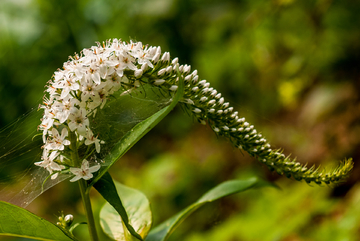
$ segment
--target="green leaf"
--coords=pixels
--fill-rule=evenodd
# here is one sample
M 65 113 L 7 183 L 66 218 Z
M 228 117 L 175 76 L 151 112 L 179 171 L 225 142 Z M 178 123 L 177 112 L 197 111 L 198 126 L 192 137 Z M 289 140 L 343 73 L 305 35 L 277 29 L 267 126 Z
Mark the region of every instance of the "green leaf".
M 49 240 L 64 241 L 77 240 L 73 237 L 70 237 L 70 234 L 67 234 L 66 231 L 42 218 L 24 209 L 6 202 L 0 201 L 0 235 L 14 236 L 34 239 L 39 240 Z
M 188 216 L 200 207 L 207 203 L 212 202 L 219 199 L 230 195 L 236 193 L 241 192 L 254 187 L 265 186 L 273 185 L 272 184 L 259 180 L 256 178 L 251 178 L 247 180 L 233 180 L 224 182 L 220 184 L 203 195 L 200 199 L 179 213 L 164 222 L 152 230 L 151 231 L 145 240 L 146 241 L 162 241 L 166 240 L 179 224 L 185 220 Z
M 115 181 L 116 188 L 126 210 L 129 216 L 129 221 L 126 214 L 126 220 L 121 213 L 125 211 L 119 210 L 114 206 L 111 205 L 111 203 L 106 203 L 102 209 L 100 213 L 100 223 L 102 227 L 104 232 L 111 238 L 115 240 L 119 240 L 130 241 L 137 240 L 136 238 L 130 235 L 126 228 L 128 228 L 127 223 L 129 222 L 140 235 L 143 238 L 145 238 L 149 232 L 152 224 L 152 214 L 150 208 L 150 204 L 148 200 L 144 194 L 137 190 L 125 186 Z M 94 185 L 96 186 L 102 179 Z
M 89 185 L 87 191 L 89 191 L 92 186 L 102 177 L 115 162 L 121 157 L 137 142 L 148 132 L 164 118 L 176 105 L 180 99 L 183 95 L 184 89 L 184 85 L 183 78 L 179 78 L 179 86 L 177 91 L 170 105 L 163 108 L 159 111 L 145 120 L 141 122 L 134 127 L 129 131 L 117 142 L 108 155 L 104 158 L 104 162 L 109 164 L 100 169 L 97 176 L 95 177 Z
M 121 220 L 123 220 L 122 225 L 125 225 L 126 229 L 135 237 L 139 240 L 142 240 L 142 236 L 139 235 L 131 225 L 129 221 L 128 215 L 124 206 L 118 194 L 122 189 L 121 185 L 119 190 L 119 186 L 120 184 L 116 187 L 108 171 L 98 182 L 94 184 L 94 188 L 107 200 L 108 204 L 107 209 L 111 210 L 112 214 L 112 219 L 108 219 L 101 216 L 101 220 L 105 220 L 102 226 L 105 233 L 107 233 L 111 238 L 120 236 L 112 230 L 115 225 L 121 224 L 119 215 L 121 216 Z M 124 199 L 128 198 L 123 196 L 123 192 L 121 192 L 122 198 Z M 122 226 L 117 230 L 123 230 L 120 232 L 124 232 Z M 107 220 L 111 224 L 105 224 Z M 116 220 L 113 220 L 115 214 Z M 109 226 L 109 229 L 105 228 Z M 138 227 L 137 230 L 141 230 Z M 103 223 L 103 221 L 100 222 Z

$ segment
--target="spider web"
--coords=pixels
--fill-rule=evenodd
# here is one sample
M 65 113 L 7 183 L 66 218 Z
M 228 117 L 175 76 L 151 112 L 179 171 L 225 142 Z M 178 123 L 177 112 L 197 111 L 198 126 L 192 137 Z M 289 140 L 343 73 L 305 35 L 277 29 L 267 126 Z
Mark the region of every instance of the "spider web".
M 69 174 L 61 174 L 54 180 L 50 179 L 48 171 L 33 164 L 41 160 L 42 148 L 42 133 L 37 131 L 37 127 L 40 123 L 40 120 L 43 113 L 34 108 L 27 113 L 17 119 L 17 120 L 0 130 L 0 137 L 2 141 L 0 144 L 0 200 L 14 204 L 21 207 L 26 207 L 35 199 L 44 192 L 57 184 L 73 176 Z M 95 152 L 87 159 L 91 162 L 97 161 L 103 166 L 111 164 L 100 161 L 110 153 L 114 145 L 128 132 L 137 124 L 143 121 L 171 103 L 171 95 L 159 88 L 146 85 L 130 91 L 121 90 L 115 93 L 108 101 L 103 109 L 97 111 L 95 117 L 89 115 L 90 125 L 92 130 L 100 139 L 106 142 L 102 145 L 100 154 Z

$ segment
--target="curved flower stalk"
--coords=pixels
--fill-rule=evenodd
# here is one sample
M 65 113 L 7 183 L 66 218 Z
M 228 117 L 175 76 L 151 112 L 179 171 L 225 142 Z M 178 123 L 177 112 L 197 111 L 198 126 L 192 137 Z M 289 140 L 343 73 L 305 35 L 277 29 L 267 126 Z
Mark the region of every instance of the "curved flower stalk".
M 177 57 L 171 60 L 169 52 L 161 53 L 161 48 L 145 46 L 140 42 L 123 42 L 117 39 L 113 39 L 84 50 L 80 54 L 70 58 L 64 65 L 63 69 L 56 71 L 52 78 L 48 83 L 43 105 L 44 113 L 39 129 L 43 131 L 43 152 L 42 161 L 35 164 L 48 170 L 52 178 L 56 178 L 59 172 L 64 171 L 72 172 L 75 176 L 72 180 L 85 179 L 90 179 L 99 168 L 99 162 L 91 167 L 86 159 L 92 152 L 100 153 L 102 145 L 107 144 L 99 137 L 101 133 L 94 133 L 88 117 L 96 115 L 97 111 L 105 106 L 108 99 L 117 94 L 127 94 L 144 85 L 150 85 L 157 88 L 166 93 L 171 93 L 177 91 L 179 74 L 184 77 L 185 87 L 182 103 L 202 124 L 208 123 L 217 134 L 226 137 L 236 147 L 246 151 L 271 169 L 282 175 L 319 184 L 339 183 L 346 178 L 352 168 L 352 160 L 347 160 L 336 169 L 328 173 L 304 166 L 285 156 L 278 150 L 273 150 L 267 140 L 250 124 L 243 118 L 239 118 L 238 114 L 220 94 L 205 80 L 200 80 L 196 70 L 192 71 L 190 65 L 179 65 Z M 78 149 L 82 146 L 87 146 L 87 150 L 79 156 Z
M 226 138 L 238 149 L 247 151 L 249 154 L 268 167 L 272 171 L 276 171 L 279 175 L 284 175 L 289 178 L 291 177 L 299 181 L 304 180 L 308 183 L 313 182 L 317 184 L 337 184 L 345 180 L 353 168 L 353 163 L 351 159 L 344 160 L 336 169 L 329 172 L 317 169 L 313 166 L 309 168 L 301 164 L 294 159 L 284 155 L 281 150 L 273 150 L 268 142 L 250 123 L 246 122 L 244 117 L 238 118 L 238 112 L 233 109 L 215 89 L 211 88 L 209 83 L 204 80 L 198 81 L 196 70 L 189 75 L 184 79 L 188 82 L 184 97 L 186 98 L 186 105 L 193 113 L 200 123 L 204 124 L 208 123 L 215 133 Z

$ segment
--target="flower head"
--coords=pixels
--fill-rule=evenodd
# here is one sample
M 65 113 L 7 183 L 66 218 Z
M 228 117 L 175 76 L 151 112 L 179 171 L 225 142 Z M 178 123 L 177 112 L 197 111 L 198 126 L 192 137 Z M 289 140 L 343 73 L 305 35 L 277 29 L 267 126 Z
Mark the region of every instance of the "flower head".
M 140 81 L 166 89 L 170 92 L 176 91 L 177 87 L 174 69 L 177 62 L 172 67 L 169 61 L 170 56 L 168 52 L 158 61 L 161 55 L 161 47 L 146 47 L 140 42 L 132 42 L 128 43 L 115 39 L 83 50 L 80 55 L 76 55 L 63 64 L 63 68 L 56 71 L 46 87 L 46 92 L 43 105 L 39 106 L 45 111 L 39 128 L 43 133 L 44 148 L 42 161 L 35 164 L 45 168 L 52 174 L 65 167 L 59 164 L 65 160 L 67 168 L 76 168 L 70 159 L 71 153 L 76 152 L 78 147 L 84 144 L 100 154 L 101 147 L 105 142 L 97 137 L 99 133 L 94 134 L 88 117 L 96 115 L 98 109 L 102 109 L 113 94 L 122 89 L 126 93 L 140 86 Z M 161 80 L 154 74 L 149 76 L 153 68 L 162 69 L 166 72 Z M 86 152 L 79 160 L 87 158 Z M 146 74 L 146 79 L 141 78 Z M 61 157 L 55 162 L 56 157 Z M 86 179 L 91 175 L 85 175 Z

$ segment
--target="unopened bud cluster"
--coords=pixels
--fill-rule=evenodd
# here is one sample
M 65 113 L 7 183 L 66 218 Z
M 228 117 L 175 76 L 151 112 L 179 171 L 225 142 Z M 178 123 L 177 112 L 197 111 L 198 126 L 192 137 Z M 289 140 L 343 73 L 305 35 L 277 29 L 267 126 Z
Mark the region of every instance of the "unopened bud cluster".
M 64 216 L 64 214 L 60 214 L 62 215 L 58 217 L 58 221 L 59 220 L 56 224 L 61 227 L 67 229 L 70 227 L 73 222 L 73 220 L 74 218 L 72 214 L 67 214 L 69 215 Z
M 58 172 L 67 168 L 77 176 L 73 180 L 81 178 L 88 179 L 92 177 L 92 173 L 99 169 L 91 166 L 84 160 L 81 168 L 73 167 L 69 153 L 74 140 L 79 145 L 94 146 L 96 151 L 100 153 L 101 145 L 105 143 L 101 138 L 101 133 L 93 133 L 89 119 L 89 115 L 96 115 L 98 109 L 103 108 L 109 98 L 117 92 L 128 92 L 145 84 L 160 88 L 170 94 L 178 89 L 179 78 L 183 79 L 185 87 L 182 102 L 202 124 L 208 123 L 216 133 L 229 139 L 231 143 L 238 148 L 246 151 L 273 170 L 284 175 L 309 182 L 322 183 L 337 183 L 344 179 L 352 168 L 352 161 L 347 161 L 332 173 L 325 173 L 305 167 L 285 156 L 279 150 L 273 150 L 267 140 L 250 124 L 243 118 L 239 118 L 238 113 L 206 80 L 200 80 L 196 69 L 192 71 L 190 65 L 179 65 L 178 58 L 171 59 L 168 52 L 162 53 L 160 47 L 153 47 L 145 46 L 140 42 L 124 42 L 115 39 L 84 50 L 80 54 L 70 58 L 68 62 L 64 63 L 63 69 L 57 71 L 48 83 L 47 89 L 48 95 L 44 97 L 44 104 L 40 107 L 44 109 L 44 114 L 40 128 L 43 132 L 44 150 L 41 162 L 35 164 L 46 168 L 55 177 Z
M 318 170 L 313 167 L 309 168 L 284 155 L 280 150 L 274 150 L 266 139 L 251 124 L 246 121 L 244 117 L 240 118 L 237 111 L 227 102 L 216 89 L 210 87 L 210 83 L 205 80 L 199 80 L 197 73 L 197 69 L 191 72 L 188 66 L 184 72 L 185 76 L 185 86 L 184 103 L 197 119 L 200 123 L 204 124 L 208 123 L 213 130 L 217 135 L 226 137 L 235 147 L 246 151 L 262 163 L 268 166 L 269 169 L 287 177 L 292 177 L 297 180 L 304 180 L 308 183 L 324 184 L 338 183 L 344 180 L 352 169 L 353 165 L 351 159 L 345 161 L 336 169 L 327 173 Z

